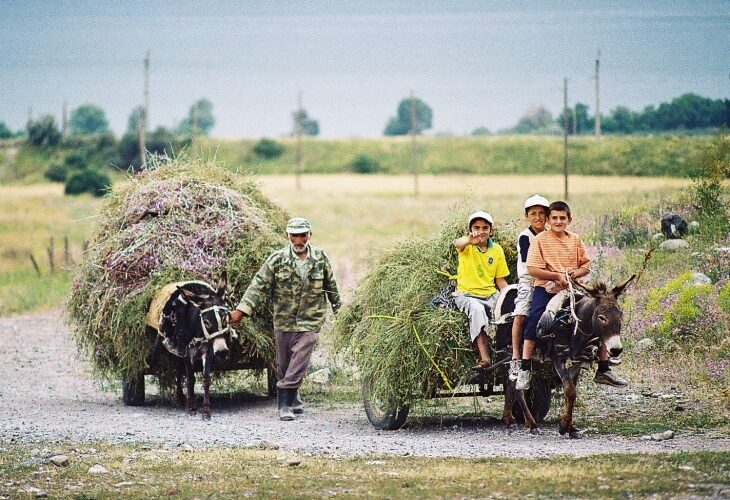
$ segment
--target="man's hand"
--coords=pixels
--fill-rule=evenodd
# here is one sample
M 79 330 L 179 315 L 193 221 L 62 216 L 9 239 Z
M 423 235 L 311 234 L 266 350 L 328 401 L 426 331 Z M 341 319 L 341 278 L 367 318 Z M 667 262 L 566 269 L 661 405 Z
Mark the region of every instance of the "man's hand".
M 236 309 L 229 314 L 229 323 L 234 324 L 240 322 L 243 317 L 246 316 L 244 312 L 237 309 Z

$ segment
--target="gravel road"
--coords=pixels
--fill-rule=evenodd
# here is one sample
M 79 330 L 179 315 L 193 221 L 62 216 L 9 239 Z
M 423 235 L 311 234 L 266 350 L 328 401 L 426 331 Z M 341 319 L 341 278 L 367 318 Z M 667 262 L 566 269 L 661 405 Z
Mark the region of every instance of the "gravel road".
M 213 420 L 206 421 L 153 398 L 144 407 L 124 407 L 117 393 L 103 391 L 91 377 L 88 363 L 79 360 L 59 313 L 54 312 L 0 319 L 0 443 L 83 443 L 97 440 L 142 443 L 166 447 L 177 447 L 185 443 L 193 447 L 278 445 L 283 450 L 345 456 L 369 454 L 476 457 L 500 456 L 523 457 L 543 457 L 555 455 L 582 456 L 603 453 L 628 452 L 670 452 L 684 450 L 730 450 L 730 439 L 727 435 L 711 432 L 688 434 L 679 429 L 673 440 L 649 441 L 634 437 L 587 435 L 581 440 L 571 440 L 559 436 L 554 426 L 547 426 L 541 435 L 531 437 L 524 428 L 510 435 L 505 434 L 496 419 L 450 419 L 446 423 L 423 421 L 419 425 L 397 431 L 375 431 L 367 421 L 360 405 L 350 404 L 332 404 L 310 405 L 305 415 L 293 422 L 280 422 L 276 416 L 274 401 L 252 396 L 213 399 Z M 625 393 L 617 393 L 617 398 L 626 398 Z

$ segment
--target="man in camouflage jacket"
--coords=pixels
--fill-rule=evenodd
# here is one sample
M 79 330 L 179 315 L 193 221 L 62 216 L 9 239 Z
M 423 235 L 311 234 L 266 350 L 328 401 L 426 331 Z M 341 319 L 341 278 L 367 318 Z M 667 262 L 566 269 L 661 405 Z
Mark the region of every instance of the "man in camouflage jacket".
M 231 314 L 230 321 L 235 324 L 245 316 L 249 316 L 270 298 L 272 303 L 277 365 L 277 389 L 279 416 L 281 420 L 294 420 L 294 414 L 303 413 L 304 407 L 298 389 L 305 374 L 321 328 L 325 320 L 328 300 L 336 314 L 340 306 L 340 297 L 330 262 L 324 251 L 309 244 L 311 225 L 307 219 L 296 217 L 289 220 L 286 229 L 290 245 L 272 253 L 266 260 L 249 285 L 241 301 Z

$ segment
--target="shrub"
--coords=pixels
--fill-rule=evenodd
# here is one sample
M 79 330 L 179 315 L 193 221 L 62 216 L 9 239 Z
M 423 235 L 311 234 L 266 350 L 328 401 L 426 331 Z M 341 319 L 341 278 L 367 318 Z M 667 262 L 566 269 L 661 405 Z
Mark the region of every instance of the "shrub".
M 28 143 L 38 147 L 47 149 L 52 148 L 58 145 L 61 139 L 61 134 L 57 126 L 54 118 L 50 115 L 45 115 L 36 120 L 29 121 L 27 127 Z
M 44 171 L 44 177 L 53 182 L 65 182 L 67 177 L 68 171 L 67 167 L 63 164 L 59 163 L 53 163 Z
M 71 169 L 84 169 L 87 165 L 87 161 L 85 157 L 82 153 L 78 152 L 72 152 L 65 157 L 64 162 L 65 166 Z
M 261 138 L 253 147 L 253 151 L 256 156 L 266 159 L 273 159 L 277 158 L 283 154 L 285 150 L 285 146 L 274 140 L 266 138 Z
M 723 183 L 730 175 L 730 140 L 725 135 L 726 131 L 722 130 L 720 135 L 716 136 L 710 146 L 701 159 L 701 174 L 694 179 L 692 200 L 697 210 L 698 220 L 700 224 L 700 237 L 706 241 L 716 241 L 720 238 L 725 238 L 730 230 L 730 221 Z
M 86 192 L 98 197 L 102 196 L 108 192 L 112 183 L 109 176 L 99 170 L 90 168 L 86 168 L 72 175 L 67 179 L 65 187 L 65 194 L 70 195 L 77 195 Z
M 650 292 L 646 306 L 646 312 L 656 318 L 652 328 L 654 335 L 670 343 L 682 343 L 691 337 L 695 343 L 700 342 L 713 343 L 722 332 L 729 318 L 727 310 L 723 310 L 722 305 L 726 292 L 712 285 L 694 283 L 692 273 L 686 272 L 668 282 L 665 286 Z
M 367 155 L 363 154 L 357 154 L 350 164 L 351 169 L 354 173 L 365 174 L 375 173 L 379 171 L 380 167 L 379 162 L 375 159 Z

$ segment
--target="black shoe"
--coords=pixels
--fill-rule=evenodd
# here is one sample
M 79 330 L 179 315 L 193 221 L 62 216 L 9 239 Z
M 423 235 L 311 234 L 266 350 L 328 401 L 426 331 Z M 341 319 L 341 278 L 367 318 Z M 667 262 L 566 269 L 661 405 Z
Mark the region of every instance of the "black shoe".
M 304 403 L 301 397 L 300 393 L 298 389 L 296 389 L 294 394 L 294 398 L 291 404 L 291 407 L 294 414 L 300 414 L 304 413 Z
M 281 389 L 277 388 L 278 412 L 280 420 L 285 421 L 290 421 L 295 419 L 295 417 L 291 407 L 291 400 L 293 397 L 291 393 L 296 391 L 296 389 Z

